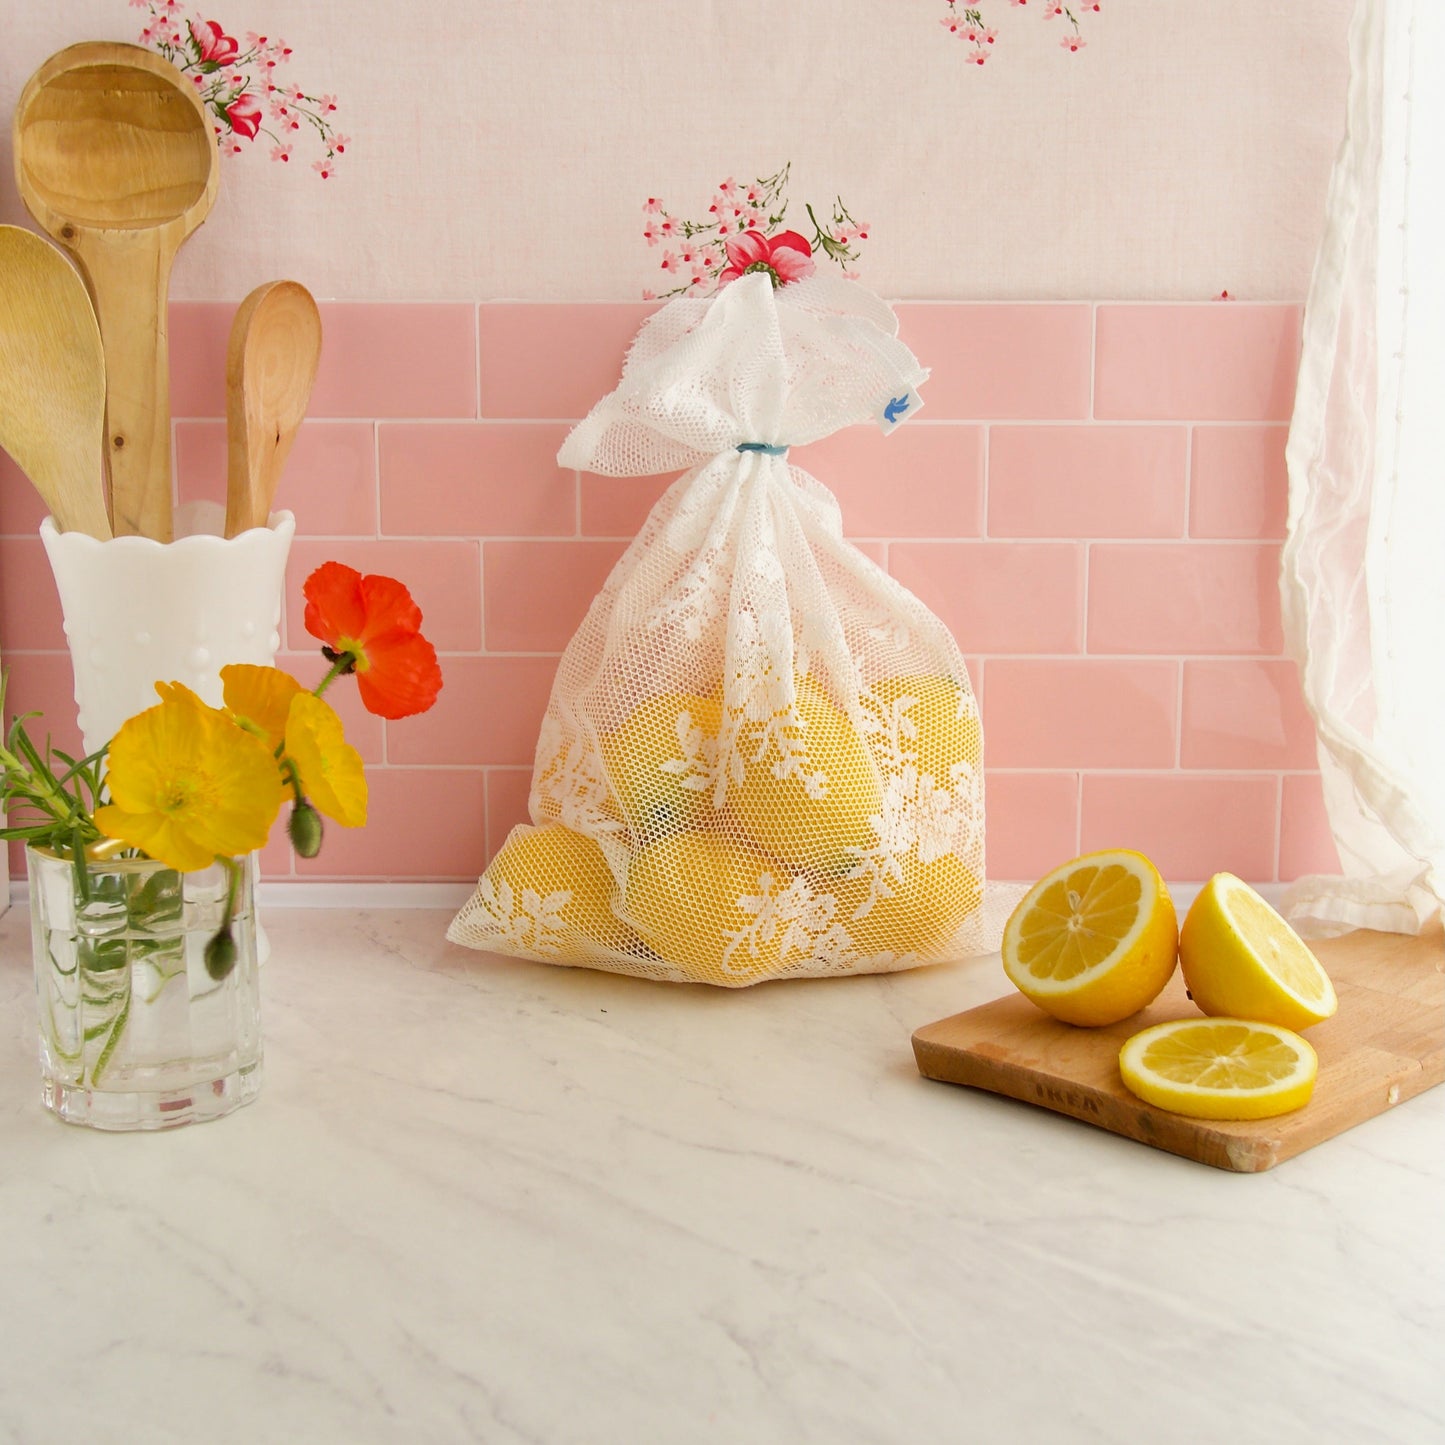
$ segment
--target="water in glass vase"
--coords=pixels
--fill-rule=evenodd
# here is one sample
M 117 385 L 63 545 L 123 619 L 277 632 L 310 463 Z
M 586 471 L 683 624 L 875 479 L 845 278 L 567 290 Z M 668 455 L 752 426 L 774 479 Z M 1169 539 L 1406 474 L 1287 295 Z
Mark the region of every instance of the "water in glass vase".
M 159 1129 L 216 1118 L 252 1100 L 260 1089 L 262 1053 L 251 860 L 242 859 L 230 930 L 236 946 L 234 964 L 222 979 L 213 977 L 205 951 L 224 921 L 231 874 L 221 865 L 185 874 L 148 859 L 88 860 L 80 874 L 71 859 L 34 847 L 27 849 L 44 1104 L 65 1121 L 110 1130 Z

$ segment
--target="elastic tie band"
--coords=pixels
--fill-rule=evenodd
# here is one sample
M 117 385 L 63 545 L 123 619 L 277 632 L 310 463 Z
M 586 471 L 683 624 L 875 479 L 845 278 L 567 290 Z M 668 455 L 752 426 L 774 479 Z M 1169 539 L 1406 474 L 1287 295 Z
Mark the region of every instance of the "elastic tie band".
M 785 456 L 790 448 L 785 445 L 775 445 L 756 442 L 747 442 L 738 445 L 735 449 L 739 452 L 756 452 L 772 456 Z

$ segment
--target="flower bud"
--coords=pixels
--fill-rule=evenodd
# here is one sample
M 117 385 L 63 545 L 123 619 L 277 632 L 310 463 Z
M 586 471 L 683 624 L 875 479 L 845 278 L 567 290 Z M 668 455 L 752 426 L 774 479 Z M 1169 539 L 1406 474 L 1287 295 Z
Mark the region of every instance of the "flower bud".
M 238 951 L 228 922 L 207 943 L 204 953 L 204 961 L 209 976 L 218 982 L 224 980 L 233 969 L 237 961 Z
M 299 857 L 310 859 L 317 856 L 321 849 L 323 834 L 323 826 L 321 816 L 309 802 L 303 799 L 294 806 L 288 822 L 288 834 L 293 847 Z

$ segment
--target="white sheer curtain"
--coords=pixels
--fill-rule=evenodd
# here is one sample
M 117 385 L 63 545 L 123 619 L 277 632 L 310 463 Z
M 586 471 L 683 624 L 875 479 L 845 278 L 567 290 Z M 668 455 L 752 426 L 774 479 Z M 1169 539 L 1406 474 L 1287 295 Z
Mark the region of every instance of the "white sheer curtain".
M 1325 231 L 1306 307 L 1301 368 L 1288 446 L 1289 521 L 1280 579 L 1287 643 L 1300 668 L 1305 698 L 1316 724 L 1326 803 L 1345 876 L 1300 879 L 1286 894 L 1284 909 L 1304 931 L 1319 933 L 1355 927 L 1417 933 L 1445 900 L 1445 0 L 1359 0 L 1352 24 L 1347 133 L 1332 174 Z

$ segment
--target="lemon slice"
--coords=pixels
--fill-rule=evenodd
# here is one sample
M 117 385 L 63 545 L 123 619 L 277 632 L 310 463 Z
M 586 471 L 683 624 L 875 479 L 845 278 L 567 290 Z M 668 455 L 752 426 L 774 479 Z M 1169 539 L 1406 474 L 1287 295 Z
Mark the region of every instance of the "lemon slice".
M 1337 999 L 1330 979 L 1313 954 L 1283 918 L 1249 886 L 1230 873 L 1216 873 L 1188 909 L 1180 936 L 1180 960 L 1185 982 L 1195 1003 L 1205 1014 L 1247 1018 L 1302 1031 L 1336 1013 Z
M 1001 954 L 1006 975 L 1024 995 L 1051 1015 L 1075 1025 L 1096 1026 L 1114 1023 L 1140 1010 L 1159 994 L 1175 969 L 1178 940 L 1176 913 L 1163 880 L 1150 860 L 1131 850 L 1107 850 L 1084 855 L 1051 871 L 1036 883 L 1014 911 L 1005 928 Z
M 1222 1018 L 1172 1020 L 1146 1029 L 1128 1039 L 1119 1053 L 1119 1067 L 1124 1084 L 1137 1096 L 1164 1109 L 1195 1117 L 1223 1120 L 1259 1119 L 1300 1109 L 1311 1097 L 1317 1073 L 1317 1055 L 1305 1040 L 1289 1030 L 1268 1023 Z

